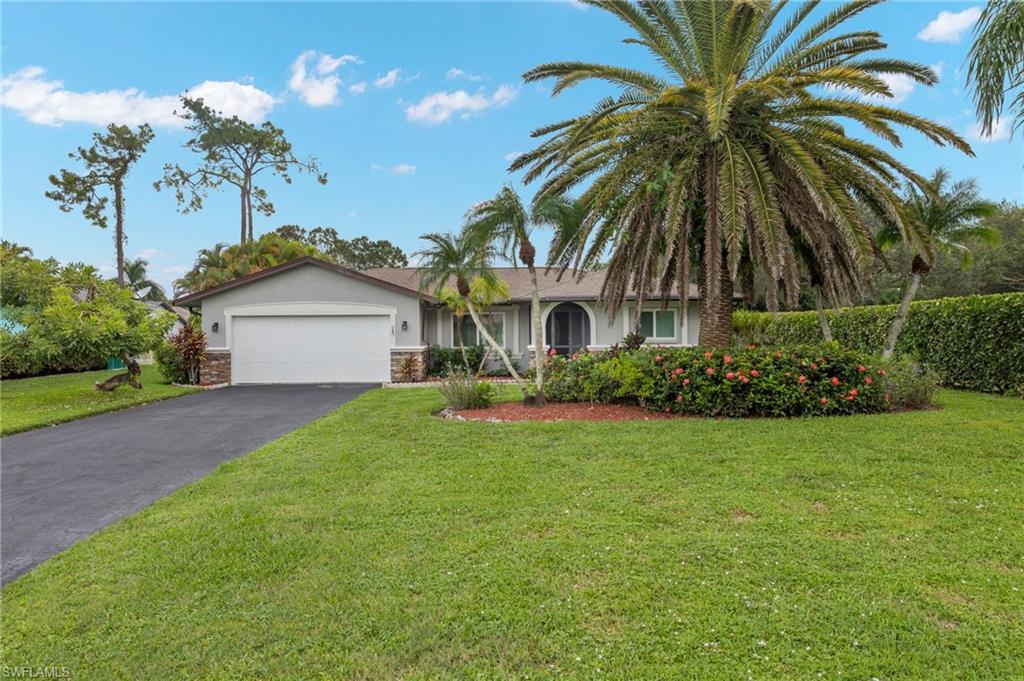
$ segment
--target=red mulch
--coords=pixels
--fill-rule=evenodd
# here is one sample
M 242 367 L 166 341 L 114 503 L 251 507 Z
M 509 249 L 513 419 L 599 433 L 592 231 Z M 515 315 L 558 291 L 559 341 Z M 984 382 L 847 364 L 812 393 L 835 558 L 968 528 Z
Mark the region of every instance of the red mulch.
M 484 409 L 454 411 L 455 415 L 471 420 L 482 420 L 495 419 L 503 421 L 542 421 L 547 422 L 565 420 L 604 421 L 647 420 L 659 420 L 674 417 L 670 414 L 656 413 L 635 405 L 617 404 L 563 403 L 549 403 L 542 407 L 525 406 L 519 402 L 503 402 Z

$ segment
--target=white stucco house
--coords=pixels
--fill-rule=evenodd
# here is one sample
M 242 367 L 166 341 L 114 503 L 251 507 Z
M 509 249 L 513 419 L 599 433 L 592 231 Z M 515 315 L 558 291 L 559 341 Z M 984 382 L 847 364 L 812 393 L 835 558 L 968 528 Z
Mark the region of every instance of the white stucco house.
M 203 384 L 370 382 L 399 381 L 399 369 L 404 357 L 413 356 L 418 376 L 425 372 L 430 345 L 457 347 L 456 326 L 452 313 L 430 295 L 420 292 L 418 268 L 388 268 L 357 272 L 314 257 L 304 257 L 174 300 L 175 304 L 200 313 L 209 342 L 208 360 L 201 374 Z M 624 339 L 637 308 L 629 299 L 619 315 L 612 317 L 597 303 L 604 273 L 588 273 L 580 280 L 568 273 L 559 280 L 554 272 L 540 273 L 540 290 L 544 330 L 543 352 L 553 349 L 562 354 L 606 348 Z M 496 268 L 496 274 L 509 285 L 510 298 L 483 311 L 490 330 L 522 367 L 528 366 L 534 347 L 530 318 L 531 287 L 526 269 Z M 681 346 L 697 344 L 699 318 L 696 287 L 691 285 L 685 299 L 675 295 L 665 306 L 660 299 L 643 304 L 641 330 L 651 344 Z M 462 331 L 466 343 L 478 343 L 478 332 L 469 316 L 463 318 Z

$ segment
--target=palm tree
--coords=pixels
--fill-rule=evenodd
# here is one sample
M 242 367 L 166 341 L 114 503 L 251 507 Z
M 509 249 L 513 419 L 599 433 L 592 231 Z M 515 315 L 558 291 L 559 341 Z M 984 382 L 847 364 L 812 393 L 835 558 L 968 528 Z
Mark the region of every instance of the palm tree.
M 124 274 L 125 282 L 129 289 L 139 294 L 142 290 L 146 292 L 140 295 L 140 300 L 160 302 L 166 301 L 166 294 L 163 288 L 157 283 L 149 278 L 147 273 L 148 261 L 141 258 L 124 262 Z
M 969 61 L 967 79 L 972 88 L 982 135 L 991 135 L 1002 111 L 1006 96 L 1016 90 L 1011 107 L 1016 109 L 1013 130 L 1024 124 L 1024 3 L 1019 0 L 988 0 L 974 28 L 975 38 L 968 57 Z
M 849 298 L 859 294 L 872 252 L 871 236 L 857 209 L 859 200 L 903 230 L 905 226 L 898 194 L 901 178 L 922 185 L 924 180 L 879 146 L 848 136 L 842 119 L 855 123 L 891 144 L 900 145 L 897 125 L 922 133 L 933 142 L 971 153 L 969 145 L 951 129 L 876 101 L 892 95 L 883 77 L 902 76 L 930 86 L 938 80 L 931 67 L 868 54 L 886 48 L 877 31 L 859 30 L 837 35 L 833 30 L 877 2 L 864 0 L 829 7 L 821 18 L 804 27 L 818 3 L 807 2 L 783 14 L 783 2 L 640 1 L 584 0 L 617 16 L 635 33 L 626 41 L 644 46 L 661 67 L 659 74 L 613 65 L 572 62 L 547 63 L 523 74 L 527 83 L 554 78 L 553 95 L 589 79 L 617 87 L 619 94 L 600 101 L 587 113 L 535 130 L 540 145 L 512 162 L 512 170 L 526 169 L 525 182 L 545 178 L 536 195 L 540 201 L 585 185 L 579 199 L 586 211 L 581 230 L 560 257 L 580 272 L 609 256 L 601 300 L 614 315 L 631 287 L 641 301 L 655 292 L 665 298 L 688 285 L 691 258 L 697 262 L 701 295 L 700 344 L 723 347 L 731 342 L 733 282 L 746 252 L 771 290 L 782 290 L 795 305 L 797 266 L 790 233 L 801 235 L 822 267 L 825 287 Z M 858 265 L 854 271 L 832 265 L 844 259 Z
M 534 402 L 538 405 L 544 405 L 543 378 L 543 366 L 544 338 L 536 264 L 536 249 L 531 240 L 534 228 L 541 225 L 549 225 L 555 228 L 556 234 L 570 232 L 578 228 L 578 221 L 573 221 L 572 204 L 559 196 L 535 203 L 529 213 L 516 192 L 509 186 L 504 186 L 495 197 L 474 205 L 467 214 L 465 228 L 473 232 L 474 238 L 496 244 L 498 252 L 516 267 L 521 263 L 527 268 L 530 275 L 532 292 L 531 303 L 531 313 L 534 343 L 534 357 L 536 369 Z
M 943 168 L 938 168 L 922 191 L 912 185 L 906 186 L 906 206 L 917 238 L 914 243 L 923 243 L 928 248 L 920 249 L 908 242 L 908 247 L 913 256 L 910 281 L 891 325 L 883 354 L 885 358 L 893 356 L 898 338 L 923 277 L 927 275 L 934 263 L 933 251 L 959 256 L 964 272 L 974 264 L 972 254 L 965 242 L 977 239 L 992 244 L 1000 243 L 1000 231 L 980 223 L 980 219 L 994 214 L 998 209 L 997 204 L 980 198 L 976 182 L 972 179 L 958 181 L 948 188 L 949 172 Z M 892 226 L 885 226 L 879 232 L 877 239 L 881 250 L 888 250 L 903 241 L 900 232 Z
M 458 235 L 434 233 L 424 234 L 420 238 L 428 242 L 429 246 L 415 253 L 422 261 L 420 272 L 420 290 L 432 292 L 439 297 L 449 281 L 454 280 L 455 286 L 480 334 L 499 356 L 512 377 L 523 392 L 524 401 L 530 401 L 527 385 L 515 368 L 503 347 L 497 343 L 483 322 L 471 291 L 471 282 L 481 280 L 480 286 L 491 288 L 501 286 L 489 264 L 494 251 L 491 245 L 478 239 L 468 230 L 463 229 Z
M 266 233 L 256 240 L 230 246 L 224 243 L 218 243 L 213 248 L 199 250 L 193 269 L 175 282 L 175 290 L 179 292 L 204 290 L 233 279 L 279 265 L 298 258 L 310 255 L 317 255 L 318 251 L 313 246 L 288 239 L 276 233 Z

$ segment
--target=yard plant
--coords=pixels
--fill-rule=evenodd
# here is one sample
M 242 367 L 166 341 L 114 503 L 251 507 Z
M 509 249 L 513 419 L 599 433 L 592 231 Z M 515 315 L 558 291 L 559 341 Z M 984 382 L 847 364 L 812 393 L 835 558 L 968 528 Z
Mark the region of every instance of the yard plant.
M 611 679 L 1002 679 L 1024 678 L 1023 611 L 1024 402 L 1006 397 L 951 391 L 938 395 L 939 410 L 813 419 L 676 419 L 605 423 L 581 422 L 495 424 L 437 419 L 444 400 L 435 389 L 374 390 L 335 412 L 217 471 L 65 551 L 4 588 L 1 663 L 11 668 L 59 663 L 76 678 Z

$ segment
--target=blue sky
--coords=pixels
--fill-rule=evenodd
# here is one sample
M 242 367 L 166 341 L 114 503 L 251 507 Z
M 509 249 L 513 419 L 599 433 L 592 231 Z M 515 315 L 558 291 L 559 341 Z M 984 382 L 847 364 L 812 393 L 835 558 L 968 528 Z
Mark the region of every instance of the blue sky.
M 238 197 L 227 191 L 211 194 L 203 212 L 181 216 L 171 194 L 151 190 L 164 162 L 192 162 L 181 146 L 186 137 L 171 115 L 175 96 L 187 89 L 251 119 L 267 118 L 284 129 L 299 156 L 316 156 L 330 175 L 327 187 L 301 176 L 291 185 L 266 183 L 277 214 L 255 220 L 258 233 L 286 224 L 333 226 L 344 236 L 386 237 L 410 252 L 423 232 L 456 229 L 467 207 L 511 182 L 530 195 L 506 169 L 512 155 L 530 148 L 532 128 L 581 112 L 611 90 L 586 84 L 552 100 L 548 85 L 524 85 L 520 74 L 541 62 L 568 59 L 653 67 L 642 48 L 621 44 L 627 29 L 602 11 L 561 2 L 467 3 L 210 4 L 2 4 L 3 238 L 31 246 L 37 255 L 88 262 L 113 272 L 113 246 L 109 234 L 87 223 L 79 213 L 64 214 L 45 196 L 48 175 L 67 165 L 67 152 L 85 143 L 106 120 L 153 123 L 158 136 L 129 179 L 127 194 L 128 255 L 146 255 L 155 278 L 167 285 L 188 267 L 199 248 L 237 239 Z M 921 173 L 945 164 L 956 177 L 977 177 L 987 198 L 1023 201 L 1021 137 L 1010 139 L 1005 124 L 993 140 L 978 140 L 971 132 L 976 120 L 961 77 L 977 3 L 904 3 L 875 7 L 852 22 L 852 27 L 878 29 L 889 43 L 889 54 L 935 66 L 942 77 L 933 89 L 896 81 L 892 88 L 903 107 L 947 124 L 969 137 L 978 156 L 972 159 L 908 133 L 899 157 Z

